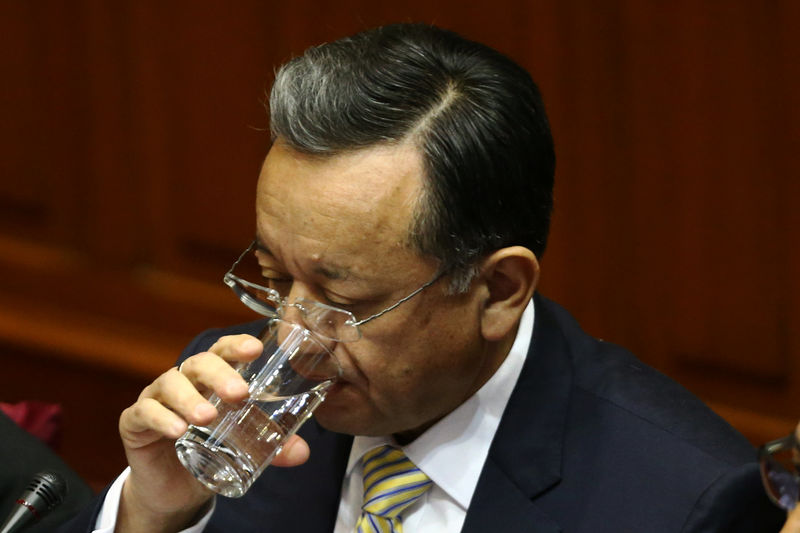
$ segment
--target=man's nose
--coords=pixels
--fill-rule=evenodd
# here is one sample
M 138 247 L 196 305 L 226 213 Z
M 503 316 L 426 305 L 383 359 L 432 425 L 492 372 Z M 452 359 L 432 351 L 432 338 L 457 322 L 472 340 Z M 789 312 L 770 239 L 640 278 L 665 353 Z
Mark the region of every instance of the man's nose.
M 310 286 L 301 282 L 294 281 L 291 286 L 289 294 L 285 301 L 284 311 L 282 317 L 285 321 L 297 324 L 314 333 L 316 338 L 328 351 L 333 352 L 338 343 L 336 327 L 331 325 L 336 322 L 329 319 L 329 312 L 313 307 L 320 302 L 321 295 Z
M 287 321 L 301 325 L 309 329 L 309 325 L 306 322 L 304 309 L 301 303 L 303 300 L 310 301 L 316 301 L 309 287 L 301 282 L 293 281 L 288 294 L 284 295 L 284 310 L 282 318 Z
M 276 320 L 271 323 L 272 342 L 277 355 L 285 359 L 286 368 L 308 380 L 319 382 L 338 378 L 341 374 L 341 367 L 331 348 L 319 338 L 300 325 L 283 320 Z

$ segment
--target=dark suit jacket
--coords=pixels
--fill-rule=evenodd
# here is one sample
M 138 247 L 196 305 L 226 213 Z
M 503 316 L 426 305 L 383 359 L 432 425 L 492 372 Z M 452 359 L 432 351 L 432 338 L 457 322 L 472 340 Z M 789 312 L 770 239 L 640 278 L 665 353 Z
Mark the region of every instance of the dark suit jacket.
M 535 327 L 530 352 L 497 432 L 467 514 L 463 533 L 480 533 L 496 531 L 554 533 L 760 532 L 779 531 L 782 513 L 769 503 L 760 484 L 754 450 L 746 440 L 681 386 L 648 367 L 621 348 L 586 335 L 563 308 L 537 295 Z M 324 430 L 312 420 L 300 430 L 312 449 L 310 462 L 294 469 L 270 467 L 242 499 L 217 499 L 217 509 L 207 531 L 216 533 L 331 532 L 335 523 L 341 487 L 352 438 Z M 242 332 L 257 333 L 263 321 L 234 328 L 205 332 L 186 349 L 183 358 L 206 348 L 221 335 Z M 85 521 L 66 531 L 88 531 Z

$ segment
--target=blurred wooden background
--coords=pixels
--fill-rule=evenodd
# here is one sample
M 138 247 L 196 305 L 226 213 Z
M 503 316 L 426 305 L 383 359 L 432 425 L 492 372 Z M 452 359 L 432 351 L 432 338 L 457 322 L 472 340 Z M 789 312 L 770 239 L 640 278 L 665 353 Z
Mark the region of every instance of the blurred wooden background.
M 263 102 L 275 66 L 309 46 L 394 20 L 432 22 L 499 48 L 529 69 L 543 90 L 557 145 L 557 206 L 550 248 L 544 257 L 543 293 L 567 306 L 590 333 L 622 345 L 692 389 L 756 443 L 789 431 L 800 412 L 800 290 L 798 137 L 800 84 L 797 31 L 800 3 L 793 1 L 557 1 L 503 0 L 472 6 L 453 0 L 417 0 L 382 4 L 367 0 L 217 1 L 66 1 L 0 2 L 0 345 L 2 401 L 30 399 L 62 402 L 67 417 L 61 455 L 96 487 L 107 483 L 125 464 L 115 429 L 118 414 L 152 378 L 171 365 L 184 344 L 200 330 L 254 318 L 221 284 L 221 276 L 253 234 L 253 186 L 268 143 Z

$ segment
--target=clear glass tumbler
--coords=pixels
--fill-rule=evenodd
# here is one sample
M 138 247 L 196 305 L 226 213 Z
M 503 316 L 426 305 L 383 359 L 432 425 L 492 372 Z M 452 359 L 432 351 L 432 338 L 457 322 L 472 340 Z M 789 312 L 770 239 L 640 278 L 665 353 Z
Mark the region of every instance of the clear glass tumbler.
M 281 449 L 287 438 L 294 434 L 324 399 L 328 390 L 340 375 L 341 369 L 329 345 L 302 326 L 272 318 L 262 336 L 264 349 L 260 357 L 252 362 L 240 365 L 237 369 L 249 384 L 249 398 L 237 404 L 227 404 L 213 394 L 208 400 L 219 410 L 217 418 L 206 426 L 190 426 L 187 432 L 175 442 L 178 457 L 184 466 L 202 483 L 211 490 L 228 497 L 241 497 Z

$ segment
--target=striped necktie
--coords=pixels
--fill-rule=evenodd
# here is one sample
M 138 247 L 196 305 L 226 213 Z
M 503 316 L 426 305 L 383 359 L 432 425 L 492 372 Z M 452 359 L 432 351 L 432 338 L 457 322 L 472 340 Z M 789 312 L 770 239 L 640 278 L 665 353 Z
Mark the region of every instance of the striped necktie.
M 355 533 L 402 533 L 402 519 L 400 514 L 426 492 L 432 486 L 432 481 L 399 450 L 388 446 L 381 446 L 366 453 L 363 458 L 363 481 L 364 491 L 362 512 L 355 529 Z

